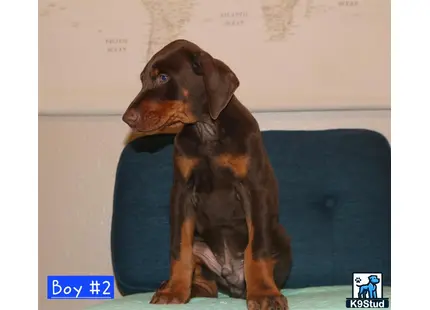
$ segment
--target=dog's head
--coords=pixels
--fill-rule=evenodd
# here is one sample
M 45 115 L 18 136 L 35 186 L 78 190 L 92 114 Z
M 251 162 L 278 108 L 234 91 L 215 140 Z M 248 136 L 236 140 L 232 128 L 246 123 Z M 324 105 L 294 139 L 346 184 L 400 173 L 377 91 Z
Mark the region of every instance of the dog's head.
M 142 88 L 123 115 L 123 121 L 129 125 L 133 130 L 150 134 L 166 131 L 170 132 L 179 131 L 186 124 L 194 123 L 208 118 L 217 119 L 232 97 L 239 85 L 239 81 L 234 72 L 220 60 L 214 58 L 195 44 L 185 40 L 176 40 L 167 45 L 154 55 L 145 67 L 141 74 Z
M 369 278 L 369 282 L 373 284 L 376 284 L 380 282 L 379 278 L 375 275 L 371 275 L 367 278 Z

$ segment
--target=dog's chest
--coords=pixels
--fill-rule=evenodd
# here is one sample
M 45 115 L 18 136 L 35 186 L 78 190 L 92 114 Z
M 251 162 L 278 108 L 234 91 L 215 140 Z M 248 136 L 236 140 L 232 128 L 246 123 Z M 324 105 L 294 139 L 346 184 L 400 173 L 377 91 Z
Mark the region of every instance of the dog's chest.
M 216 162 L 208 160 L 202 160 L 200 164 L 193 170 L 188 181 L 188 187 L 191 191 L 194 199 L 198 222 L 206 227 L 227 226 L 235 225 L 236 221 L 244 219 L 244 214 L 240 199 L 236 190 L 237 180 L 233 177 L 231 172 L 218 166 Z

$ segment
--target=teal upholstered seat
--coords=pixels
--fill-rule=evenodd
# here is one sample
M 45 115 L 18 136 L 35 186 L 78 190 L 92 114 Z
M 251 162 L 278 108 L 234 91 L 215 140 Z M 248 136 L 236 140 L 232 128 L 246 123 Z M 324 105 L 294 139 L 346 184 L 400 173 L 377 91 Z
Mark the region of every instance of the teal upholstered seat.
M 291 234 L 294 261 L 290 279 L 286 285 L 286 295 L 290 297 L 290 305 L 295 304 L 294 309 L 340 309 L 345 306 L 345 298 L 351 295 L 352 272 L 384 272 L 384 286 L 391 284 L 390 261 L 390 205 L 391 161 L 390 147 L 386 139 L 378 133 L 366 130 L 327 130 L 323 131 L 267 131 L 262 135 L 279 183 L 280 193 L 280 220 Z M 172 136 L 154 136 L 139 139 L 126 146 L 119 161 L 116 180 L 112 226 L 112 260 L 118 288 L 124 296 L 154 291 L 169 275 L 169 195 L 172 178 Z M 114 305 L 124 305 L 124 309 L 134 309 L 133 304 L 146 303 L 149 295 L 128 296 L 121 301 L 107 302 L 102 309 L 113 309 Z M 244 301 L 224 299 L 194 302 L 201 309 L 226 303 L 233 309 L 244 309 Z M 313 300 L 315 304 L 310 308 L 306 308 Z M 323 307 L 325 301 L 328 308 Z

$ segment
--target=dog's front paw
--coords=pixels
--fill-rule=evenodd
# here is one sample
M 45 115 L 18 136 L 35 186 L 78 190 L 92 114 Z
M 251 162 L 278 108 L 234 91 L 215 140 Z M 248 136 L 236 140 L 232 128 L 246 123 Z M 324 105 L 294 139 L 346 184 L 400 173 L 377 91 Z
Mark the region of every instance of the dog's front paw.
M 151 300 L 149 304 L 184 304 L 188 302 L 190 298 L 190 289 L 184 286 L 175 285 L 171 285 L 168 283 L 163 283 L 161 287 L 156 291 Z
M 288 302 L 285 296 L 281 295 L 279 296 L 248 296 L 247 301 L 247 306 L 248 310 L 287 310 L 289 309 L 288 304 Z

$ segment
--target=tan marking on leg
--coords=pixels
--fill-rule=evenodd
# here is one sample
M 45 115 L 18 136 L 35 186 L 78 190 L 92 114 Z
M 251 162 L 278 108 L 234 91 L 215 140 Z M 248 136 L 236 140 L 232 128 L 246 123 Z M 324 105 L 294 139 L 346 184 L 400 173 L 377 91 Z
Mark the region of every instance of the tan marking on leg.
M 183 224 L 181 228 L 180 251 L 179 260 L 172 260 L 171 269 L 171 279 L 172 283 L 176 282 L 180 284 L 189 288 L 191 287 L 191 284 L 194 267 L 194 262 L 193 258 L 192 249 L 194 233 L 194 220 L 186 219 Z
M 281 294 L 275 283 L 273 275 L 274 268 L 276 261 L 272 259 L 261 259 L 255 260 L 253 257 L 253 250 L 252 245 L 254 238 L 254 228 L 251 220 L 247 219 L 249 238 L 248 244 L 245 250 L 244 265 L 245 263 L 245 278 L 247 289 L 247 298 L 253 298 L 261 296 L 279 296 Z
M 213 298 L 217 297 L 218 291 L 217 285 L 215 281 L 206 279 L 202 274 L 202 265 L 203 263 L 200 258 L 194 256 L 195 265 L 192 284 L 191 295 L 193 297 L 213 297 Z
M 157 291 L 152 298 L 150 303 L 159 304 L 180 304 L 187 303 L 191 296 L 191 287 L 194 268 L 194 263 L 192 249 L 195 223 L 193 219 L 186 219 L 181 227 L 180 250 L 179 259 L 171 259 L 171 268 L 169 281 L 158 290 Z

